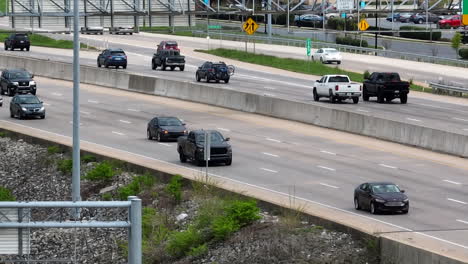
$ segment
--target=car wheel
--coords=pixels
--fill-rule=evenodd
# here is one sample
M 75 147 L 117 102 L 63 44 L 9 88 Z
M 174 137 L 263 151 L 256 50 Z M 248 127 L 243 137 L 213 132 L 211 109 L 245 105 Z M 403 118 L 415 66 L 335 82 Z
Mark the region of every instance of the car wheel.
M 313 97 L 314 101 L 319 101 L 320 98 L 317 93 L 315 88 L 314 87 L 313 93 Z
M 199 166 L 200 166 L 207 165 L 205 164 L 207 163 L 202 160 L 198 159 L 197 155 L 196 154 L 194 160 L 196 165 Z
M 371 202 L 370 206 L 370 210 L 371 214 L 377 214 L 378 212 L 376 208 L 375 207 L 375 206 L 374 202 Z
M 407 94 L 403 94 L 401 95 L 400 96 L 400 100 L 401 104 L 406 104 L 407 102 Z
M 107 63 L 105 63 L 105 68 L 109 68 L 109 64 Z
M 208 76 L 206 76 L 206 83 L 209 83 L 210 80 Z
M 214 82 L 219 83 L 221 81 L 218 79 Z
M 225 165 L 230 166 L 232 163 L 232 158 L 228 159 L 225 163 Z
M 166 66 L 164 62 L 162 65 L 163 66 L 161 66 L 163 71 L 167 70 L 166 69 Z
M 10 108 L 10 117 L 13 118 L 14 118 L 14 115 L 12 111 L 11 110 Z
M 324 62 L 322 57 L 320 57 L 320 61 L 323 65 Z
M 4 50 L 8 50 L 8 46 L 6 45 L 4 45 Z
M 184 71 L 184 66 L 180 66 L 182 67 L 179 67 L 180 71 Z
M 409 210 L 409 208 L 406 210 L 402 210 L 403 215 L 404 214 L 408 214 Z
M 422 24 L 423 23 L 423 19 L 419 19 L 418 22 L 418 24 Z
M 360 203 L 359 205 L 359 201 L 357 197 L 355 197 L 354 200 L 354 206 L 356 210 L 360 210 L 361 208 Z
M 340 65 L 341 63 L 341 61 L 338 61 L 337 64 Z
M 224 80 L 225 83 L 229 83 L 229 79 L 230 78 Z
M 172 65 L 170 68 L 171 71 L 174 71 L 175 69 L 174 65 L 173 67 Z
M 363 100 L 365 101 L 369 101 L 369 96 L 367 90 L 367 89 L 364 85 L 363 90 Z
M 127 65 L 125 65 L 124 64 L 123 69 L 126 69 L 127 67 Z
M 199 82 L 200 82 L 201 79 L 198 73 L 196 75 L 196 81 Z
M 98 59 L 97 64 L 98 68 L 100 68 L 102 66 L 99 61 Z
M 30 47 L 29 46 L 25 49 L 28 51 L 30 51 Z
M 152 140 L 153 138 L 149 129 L 147 131 L 147 138 L 148 140 Z
M 377 96 L 377 102 L 380 103 L 384 103 L 384 101 L 385 97 L 383 95 L 379 93 Z
M 33 95 L 36 95 L 36 91 L 34 90 L 35 91 L 31 91 L 32 96 Z
M 179 149 L 179 158 L 182 163 L 185 163 L 187 160 L 186 156 L 184 155 L 182 149 Z
M 159 132 L 157 132 L 156 136 L 156 140 L 159 142 L 161 142 L 162 141 L 161 136 Z
M 13 96 L 14 95 L 10 88 L 7 88 L 7 92 L 8 96 Z
M 39 118 L 44 119 L 45 119 L 45 115 L 43 115 Z
M 156 70 L 157 67 L 155 63 L 153 61 L 152 63 L 152 70 Z
M 330 98 L 330 103 L 335 104 L 337 102 L 337 98 L 333 95 L 330 95 L 329 100 Z
M 359 97 L 353 97 L 352 99 L 354 104 L 357 104 L 359 101 Z

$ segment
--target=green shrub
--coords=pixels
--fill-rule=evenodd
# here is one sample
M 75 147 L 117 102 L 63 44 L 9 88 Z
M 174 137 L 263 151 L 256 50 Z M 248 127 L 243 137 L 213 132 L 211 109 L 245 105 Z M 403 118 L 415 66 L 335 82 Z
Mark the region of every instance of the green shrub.
M 50 155 L 55 154 L 61 152 L 60 148 L 58 147 L 60 146 L 54 145 L 53 146 L 49 146 L 47 149 L 48 154 L 52 154 Z
M 261 218 L 259 214 L 260 210 L 256 205 L 256 201 L 252 200 L 243 201 L 241 200 L 235 200 L 227 205 L 225 209 L 228 218 L 232 219 L 241 227 L 249 224 Z
M 88 154 L 86 155 L 85 155 L 81 157 L 81 161 L 84 163 L 96 162 L 97 160 L 97 158 L 95 156 Z
M 463 59 L 468 59 L 468 48 L 463 48 L 459 49 L 459 56 Z
M 89 171 L 85 177 L 85 179 L 87 179 L 93 181 L 108 181 L 112 179 L 115 175 L 116 173 L 114 167 L 107 161 L 103 161 L 91 170 Z
M 400 27 L 400 30 L 406 30 L 423 31 L 421 32 L 400 32 L 400 37 L 416 39 L 425 40 L 431 40 L 431 34 L 430 32 L 426 32 L 426 29 L 415 26 L 404 26 Z M 440 40 L 442 35 L 441 32 L 432 32 L 432 40 L 436 41 Z
M 9 189 L 5 188 L 0 186 L 0 201 L 16 201 L 16 199 L 13 195 Z
M 205 255 L 208 251 L 208 249 L 207 244 L 203 244 L 197 247 L 192 247 L 190 250 L 188 254 L 189 255 L 193 257 L 199 257 Z
M 367 70 L 366 70 L 363 75 L 364 80 L 365 79 L 369 79 L 370 75 L 371 75 L 369 71 Z
M 0 133 L 0 137 L 6 137 L 7 135 L 7 133 L 2 131 Z
M 169 237 L 170 231 L 167 225 L 167 218 L 162 216 L 153 208 L 145 207 L 142 213 L 142 236 L 143 240 L 142 247 L 144 259 L 144 263 L 161 263 L 160 258 L 161 260 L 160 250 L 154 250 L 159 249 L 160 245 Z
M 238 230 L 239 230 L 240 226 L 238 222 L 234 219 L 230 217 L 226 216 L 222 217 L 219 217 L 214 220 L 212 224 L 212 229 L 213 235 L 215 240 L 223 240 L 227 238 L 230 235 Z
M 181 257 L 187 255 L 194 248 L 199 247 L 202 243 L 202 239 L 200 233 L 196 230 L 190 227 L 186 231 L 176 232 L 172 233 L 169 238 L 166 248 L 167 252 L 172 256 L 177 257 Z
M 171 179 L 169 183 L 166 187 L 166 192 L 167 192 L 173 197 L 176 202 L 180 202 L 182 198 L 182 177 L 179 175 L 174 175 Z
M 327 28 L 330 29 L 338 30 L 342 30 L 346 29 L 347 31 L 351 31 L 359 29 L 358 28 L 357 21 L 354 19 L 352 19 L 336 18 L 335 17 L 333 18 L 328 19 L 327 24 Z
M 132 182 L 125 186 L 121 187 L 117 190 L 119 199 L 122 200 L 127 200 L 128 195 L 129 196 L 134 196 L 139 194 L 145 187 L 149 187 L 153 186 L 155 181 L 153 176 L 150 174 L 143 174 L 145 175 L 138 176 L 133 179 Z
M 368 47 L 368 43 L 366 40 L 362 40 L 362 44 L 360 39 L 354 38 L 348 36 L 346 37 L 336 37 L 336 42 L 337 44 L 346 45 Z
M 113 197 L 111 193 L 105 193 L 101 195 L 101 199 L 105 201 L 110 201 L 114 198 Z
M 70 174 L 72 171 L 73 167 L 73 163 L 72 159 L 62 159 L 64 160 L 59 160 L 57 166 L 59 171 L 63 173 L 64 174 Z

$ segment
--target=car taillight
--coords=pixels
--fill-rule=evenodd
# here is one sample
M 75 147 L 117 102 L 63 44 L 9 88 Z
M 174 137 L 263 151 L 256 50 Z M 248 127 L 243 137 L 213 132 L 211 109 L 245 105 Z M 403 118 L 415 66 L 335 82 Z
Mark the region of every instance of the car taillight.
M 335 87 L 335 91 L 338 91 L 339 90 L 339 86 L 337 84 Z
M 112 57 L 113 56 L 108 56 L 108 59 L 111 59 Z
M 214 69 L 208 69 L 208 72 L 214 72 Z

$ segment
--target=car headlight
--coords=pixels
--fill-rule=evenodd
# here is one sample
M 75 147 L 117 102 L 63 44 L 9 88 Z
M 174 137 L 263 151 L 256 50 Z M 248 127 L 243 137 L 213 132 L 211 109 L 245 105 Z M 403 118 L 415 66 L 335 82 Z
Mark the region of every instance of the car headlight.
M 379 203 L 385 203 L 386 201 L 382 199 L 376 198 L 375 201 Z
M 162 133 L 167 134 L 168 134 L 168 131 L 166 130 L 162 130 Z
M 20 108 L 24 111 L 26 111 L 28 110 L 24 107 Z
M 407 198 L 402 201 L 405 202 L 405 203 L 409 201 L 409 199 Z
M 16 85 L 16 86 L 20 84 L 17 82 L 12 82 L 12 85 Z
M 41 107 L 39 111 L 44 111 L 45 109 L 45 107 Z
M 29 81 L 30 85 L 36 85 L 35 81 L 30 81 L 30 83 Z
M 186 130 L 183 131 L 184 134 L 188 134 L 188 131 Z

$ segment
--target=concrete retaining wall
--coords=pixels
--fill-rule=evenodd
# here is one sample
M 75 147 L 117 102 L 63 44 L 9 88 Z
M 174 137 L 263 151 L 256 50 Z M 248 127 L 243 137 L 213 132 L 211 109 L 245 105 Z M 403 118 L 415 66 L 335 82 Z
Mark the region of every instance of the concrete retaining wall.
M 356 113 L 338 109 L 334 109 L 326 105 L 317 105 L 225 89 L 218 87 L 189 82 L 168 80 L 154 77 L 119 71 L 86 66 L 81 66 L 81 81 L 84 83 L 104 86 L 134 91 L 213 105 L 306 123 L 377 138 L 463 157 L 468 157 L 468 136 L 449 131 L 441 130 L 368 115 L 361 113 Z M 72 80 L 72 66 L 68 63 L 41 60 L 29 58 L 24 58 L 2 55 L 0 61 L 0 68 L 24 68 L 37 75 L 66 80 Z

